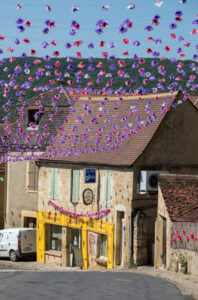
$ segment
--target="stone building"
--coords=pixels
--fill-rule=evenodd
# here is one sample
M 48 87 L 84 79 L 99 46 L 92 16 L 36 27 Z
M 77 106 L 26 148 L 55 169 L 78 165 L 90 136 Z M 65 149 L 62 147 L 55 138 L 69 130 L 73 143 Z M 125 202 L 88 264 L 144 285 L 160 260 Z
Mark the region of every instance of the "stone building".
M 173 271 L 183 271 L 184 273 L 188 273 L 198 275 L 198 176 L 176 175 L 159 175 L 159 182 L 158 207 L 156 223 L 155 246 L 155 267 L 158 268 L 163 266 Z
M 197 139 L 198 121 L 198 111 L 194 104 L 194 97 L 182 103 L 180 94 L 168 94 L 148 95 L 140 97 L 132 96 L 119 97 L 115 95 L 106 97 L 101 101 L 101 95 L 94 95 L 91 102 L 85 94 L 78 97 L 72 93 L 68 96 L 74 99 L 73 112 L 69 117 L 61 136 L 57 137 L 55 143 L 47 149 L 43 158 L 38 160 L 39 172 L 39 191 L 38 208 L 40 219 L 38 226 L 38 261 L 63 265 L 71 264 L 69 257 L 75 244 L 82 251 L 84 265 L 95 268 L 101 266 L 128 266 L 132 257 L 135 265 L 154 263 L 155 221 L 157 214 L 157 206 L 158 188 L 157 179 L 158 175 L 163 173 L 182 174 L 198 174 L 198 143 Z M 79 218 L 66 216 L 60 211 L 70 212 L 74 214 L 90 216 L 107 208 L 111 210 L 102 220 L 104 224 L 104 231 L 100 232 L 101 220 L 95 219 L 90 242 L 88 236 L 90 227 L 86 218 L 83 226 Z M 92 169 L 96 177 L 94 182 L 86 182 L 86 172 L 91 172 Z M 92 202 L 85 204 L 84 195 L 87 191 Z M 88 247 L 89 243 L 96 245 L 94 252 L 90 253 Z M 113 235 L 107 230 L 108 226 L 113 226 Z M 72 233 L 71 227 L 79 230 Z M 112 237 L 114 241 L 112 249 Z
M 10 136 L 8 141 L 6 150 L 9 152 L 8 163 L 6 164 L 5 185 L 5 205 L 4 209 L 5 213 L 4 220 L 4 224 L 5 228 L 14 227 L 36 227 L 36 219 L 38 207 L 38 168 L 35 163 L 35 159 L 39 157 L 41 153 L 43 153 L 48 145 L 53 142 L 53 135 L 59 134 L 62 125 L 64 121 L 63 116 L 67 115 L 69 103 L 66 93 L 62 90 L 53 89 L 47 92 L 42 93 L 17 107 L 15 119 L 10 132 Z

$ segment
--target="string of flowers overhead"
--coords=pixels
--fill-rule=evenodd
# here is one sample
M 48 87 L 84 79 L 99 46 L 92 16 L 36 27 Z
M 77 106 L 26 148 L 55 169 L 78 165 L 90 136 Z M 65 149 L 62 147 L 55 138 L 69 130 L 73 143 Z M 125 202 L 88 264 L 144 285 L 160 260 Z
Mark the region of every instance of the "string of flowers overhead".
M 63 214 L 70 216 L 77 217 L 86 217 L 91 218 L 101 216 L 99 217 L 106 215 L 110 212 L 110 209 L 109 208 L 104 210 L 102 210 L 98 212 L 91 213 L 85 214 L 80 214 L 72 212 L 65 210 L 61 207 L 54 203 L 53 201 L 49 200 L 48 203 L 50 205 L 57 211 L 58 211 Z

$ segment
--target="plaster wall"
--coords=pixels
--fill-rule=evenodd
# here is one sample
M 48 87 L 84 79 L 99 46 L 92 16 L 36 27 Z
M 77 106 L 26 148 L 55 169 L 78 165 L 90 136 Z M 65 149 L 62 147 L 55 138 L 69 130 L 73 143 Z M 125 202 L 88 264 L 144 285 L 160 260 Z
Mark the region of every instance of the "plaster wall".
M 6 190 L 7 188 L 6 207 L 6 214 L 4 222 L 5 228 L 14 227 L 21 227 L 21 210 L 30 211 L 37 211 L 38 207 L 38 191 L 29 191 L 27 186 L 28 186 L 27 178 L 28 166 L 28 161 L 21 161 L 19 162 L 11 162 L 7 163 L 7 185 Z
M 96 168 L 96 183 L 84 183 L 84 167 L 79 167 L 80 172 L 79 195 L 79 203 L 74 205 L 71 201 L 71 167 L 61 165 L 57 166 L 55 163 L 53 167 L 58 167 L 58 199 L 53 201 L 61 207 L 72 212 L 81 213 L 91 213 L 102 210 L 106 208 L 104 201 L 104 173 L 110 169 L 100 168 L 101 169 Z M 102 219 L 105 221 L 110 222 L 115 224 L 115 231 L 116 233 L 117 211 L 124 211 L 124 238 L 123 265 L 128 265 L 130 253 L 130 220 L 131 206 L 132 192 L 133 174 L 131 170 L 127 169 L 111 169 L 112 177 L 112 185 L 111 194 L 110 213 Z M 50 200 L 50 167 L 46 164 L 42 164 L 39 170 L 39 191 L 38 210 L 50 211 L 54 212 L 54 208 L 48 205 L 48 200 Z M 89 188 L 93 190 L 94 198 L 93 202 L 90 206 L 84 204 L 82 195 L 85 188 Z M 116 239 L 114 237 L 114 249 Z

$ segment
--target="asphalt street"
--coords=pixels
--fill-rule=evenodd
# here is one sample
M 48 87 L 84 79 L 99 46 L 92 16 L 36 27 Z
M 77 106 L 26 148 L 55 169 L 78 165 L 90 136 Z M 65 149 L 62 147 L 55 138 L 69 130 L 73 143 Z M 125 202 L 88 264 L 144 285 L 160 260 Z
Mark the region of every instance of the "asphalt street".
M 16 300 L 20 299 L 37 300 L 44 299 L 67 300 L 86 300 L 127 300 L 125 299 L 140 300 L 192 300 L 191 297 L 182 296 L 176 286 L 162 279 L 140 274 L 115 272 L 90 272 L 85 272 L 5 272 L 7 273 L 0 272 L 0 299 L 3 300 Z

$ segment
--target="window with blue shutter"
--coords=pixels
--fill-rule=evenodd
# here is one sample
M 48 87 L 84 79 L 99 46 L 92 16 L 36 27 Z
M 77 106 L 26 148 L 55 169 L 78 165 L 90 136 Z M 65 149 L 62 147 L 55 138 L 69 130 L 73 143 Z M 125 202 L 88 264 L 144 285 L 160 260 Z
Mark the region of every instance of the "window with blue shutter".
M 112 181 L 112 173 L 110 171 L 106 171 L 104 175 L 104 206 L 108 208 L 111 206 L 111 197 Z
M 79 182 L 80 170 L 74 169 L 73 169 L 71 173 L 72 174 L 72 178 L 71 183 L 72 183 L 71 188 L 71 202 L 74 203 L 78 203 L 79 201 Z
M 50 182 L 51 180 L 50 189 L 50 198 L 53 200 L 57 200 L 58 196 L 58 168 L 51 168 L 50 171 Z

